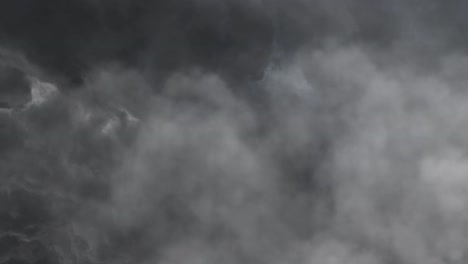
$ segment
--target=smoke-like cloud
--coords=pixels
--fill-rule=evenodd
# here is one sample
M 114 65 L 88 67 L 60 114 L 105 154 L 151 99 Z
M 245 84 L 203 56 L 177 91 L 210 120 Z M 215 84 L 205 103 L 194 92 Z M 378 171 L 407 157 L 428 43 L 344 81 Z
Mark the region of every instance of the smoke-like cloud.
M 336 1 L 306 0 L 234 1 L 183 0 L 171 1 L 33 1 L 0 2 L 0 263 L 141 263 L 184 264 L 188 263 L 409 264 L 418 263 L 450 264 L 467 262 L 468 160 L 466 156 L 467 120 L 466 65 L 463 6 L 459 1 Z

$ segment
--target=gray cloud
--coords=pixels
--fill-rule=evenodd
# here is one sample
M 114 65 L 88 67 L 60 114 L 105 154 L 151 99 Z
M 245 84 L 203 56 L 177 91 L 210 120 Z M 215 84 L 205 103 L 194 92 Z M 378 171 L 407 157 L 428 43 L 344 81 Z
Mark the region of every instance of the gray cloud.
M 300 1 L 109 1 L 31 2 L 0 3 L 0 74 L 2 106 L 0 117 L 0 263 L 287 263 L 310 264 L 465 263 L 467 258 L 466 240 L 467 174 L 465 122 L 467 100 L 463 28 L 462 3 L 453 0 L 442 4 L 431 1 Z

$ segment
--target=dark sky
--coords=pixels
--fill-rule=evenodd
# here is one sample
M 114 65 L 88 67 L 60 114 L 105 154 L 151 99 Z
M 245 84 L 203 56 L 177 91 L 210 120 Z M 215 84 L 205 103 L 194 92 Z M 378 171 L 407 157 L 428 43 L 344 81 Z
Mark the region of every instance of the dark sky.
M 390 1 L 386 0 L 338 1 L 301 0 L 287 1 L 272 0 L 268 1 L 206 1 L 177 0 L 172 1 L 148 0 L 137 1 L 123 0 L 116 1 L 102 0 L 13 0 L 0 2 L 0 44 L 23 50 L 33 62 L 39 64 L 54 74 L 64 75 L 71 80 L 79 82 L 83 78 L 83 74 L 97 65 L 115 61 L 140 67 L 153 68 L 162 72 L 195 65 L 219 72 L 233 79 L 257 79 L 274 47 L 288 53 L 308 42 L 320 43 L 324 37 L 341 35 L 354 41 L 363 41 L 373 45 L 388 47 L 405 31 L 414 26 L 418 32 L 441 35 L 454 46 L 462 47 L 466 42 L 463 32 L 468 23 L 464 14 L 468 5 L 462 1 L 451 0 L 442 2 L 433 0 L 423 1 Z

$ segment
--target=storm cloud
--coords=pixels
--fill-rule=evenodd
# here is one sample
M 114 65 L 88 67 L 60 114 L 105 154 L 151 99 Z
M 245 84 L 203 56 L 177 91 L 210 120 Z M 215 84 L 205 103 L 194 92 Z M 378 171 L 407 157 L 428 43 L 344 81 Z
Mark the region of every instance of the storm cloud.
M 160 263 L 164 264 L 229 263 L 365 264 L 422 263 L 447 264 L 467 262 L 468 165 L 466 135 L 468 111 L 466 38 L 463 32 L 468 23 L 464 15 L 467 5 L 460 1 L 411 1 L 235 0 L 116 1 L 104 0 L 20 0 L 0 2 L 0 263 Z

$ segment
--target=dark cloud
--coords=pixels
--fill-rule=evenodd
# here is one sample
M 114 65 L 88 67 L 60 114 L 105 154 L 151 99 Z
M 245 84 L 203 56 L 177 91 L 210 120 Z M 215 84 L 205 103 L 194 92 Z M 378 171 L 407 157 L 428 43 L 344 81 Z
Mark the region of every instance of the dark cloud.
M 1 5 L 0 38 L 4 44 L 23 49 L 31 60 L 52 72 L 64 75 L 73 80 L 80 80 L 86 72 L 97 65 L 115 61 L 126 64 L 155 68 L 162 73 L 190 66 L 200 66 L 212 70 L 224 68 L 225 74 L 230 74 L 240 78 L 255 77 L 266 63 L 270 46 L 272 34 L 271 19 L 261 5 L 253 9 L 248 5 L 231 1 L 186 1 L 182 0 L 172 1 L 64 1 L 48 0 L 44 1 L 27 1 L 5 2 Z
M 55 0 L 21 0 L 2 2 L 0 8 L 0 40 L 2 44 L 24 51 L 31 60 L 53 74 L 63 75 L 70 80 L 79 82 L 87 72 L 98 65 L 115 62 L 151 69 L 155 75 L 163 76 L 167 73 L 178 69 L 196 66 L 219 72 L 234 80 L 250 80 L 258 78 L 274 52 L 289 53 L 307 42 L 321 43 L 325 37 L 341 36 L 352 41 L 362 41 L 379 46 L 390 46 L 399 38 L 399 33 L 412 27 L 420 32 L 424 26 L 428 32 L 445 33 L 450 40 L 459 43 L 464 43 L 463 30 L 466 21 L 460 10 L 464 10 L 464 4 L 457 1 L 440 3 L 435 1 L 359 1 L 355 2 L 333 1 L 274 1 L 229 1 L 190 1 L 186 0 L 166 1 L 111 1 L 71 0 L 66 2 Z
M 176 0 L 172 1 L 88 0 L 20 0 L 0 1 L 0 263 L 297 263 L 376 264 L 399 263 L 466 263 L 466 172 L 466 73 L 464 3 L 460 1 L 439 1 L 241 0 Z

